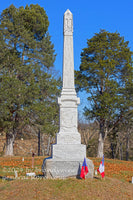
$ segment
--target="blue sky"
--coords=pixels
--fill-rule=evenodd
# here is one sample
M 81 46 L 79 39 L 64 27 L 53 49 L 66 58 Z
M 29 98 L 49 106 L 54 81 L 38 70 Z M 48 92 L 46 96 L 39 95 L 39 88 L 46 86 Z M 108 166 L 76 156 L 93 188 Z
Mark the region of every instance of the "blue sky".
M 86 45 L 87 40 L 94 36 L 94 33 L 100 32 L 100 29 L 104 29 L 110 32 L 115 32 L 115 31 L 119 32 L 122 37 L 124 35 L 125 41 L 129 41 L 129 46 L 133 52 L 133 0 L 125 0 L 127 1 L 121 0 L 100 0 L 102 1 L 96 0 L 93 1 L 85 0 L 44 0 L 1 0 L 0 5 L 0 13 L 4 9 L 8 7 L 13 4 L 17 7 L 33 4 L 38 4 L 43 7 L 47 14 L 49 19 L 50 24 L 49 28 L 49 32 L 51 36 L 52 43 L 54 44 L 57 55 L 55 63 L 55 68 L 62 76 L 63 50 L 63 18 L 64 12 L 68 9 L 73 13 L 74 33 L 74 66 L 77 71 L 80 65 L 80 54 L 82 50 Z M 85 100 L 82 94 L 81 99 L 81 103 L 80 108 L 85 104 Z

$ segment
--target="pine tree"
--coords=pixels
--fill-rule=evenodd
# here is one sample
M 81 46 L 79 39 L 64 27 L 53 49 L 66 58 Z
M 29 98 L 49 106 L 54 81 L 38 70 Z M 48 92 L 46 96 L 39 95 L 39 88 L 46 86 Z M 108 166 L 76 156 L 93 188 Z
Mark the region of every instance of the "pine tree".
M 95 34 L 92 38 L 87 40 L 87 47 L 82 50 L 81 55 L 81 60 L 80 71 L 76 71 L 77 84 L 77 88 L 81 90 L 85 90 L 88 96 L 88 107 L 85 107 L 84 113 L 86 117 L 90 119 L 97 120 L 99 124 L 99 136 L 98 151 L 97 156 L 102 158 L 104 147 L 104 141 L 106 137 L 121 120 L 125 115 L 128 110 L 133 108 L 132 100 L 133 98 L 132 88 L 133 80 L 132 54 L 128 46 L 128 42 L 125 42 L 123 37 L 121 37 L 119 33 L 111 33 L 104 30 L 99 31 L 101 32 Z
M 49 23 L 48 18 L 44 9 L 38 5 L 31 4 L 30 6 L 16 8 L 14 5 L 12 5 L 1 13 L 0 20 L 0 92 L 0 128 L 6 132 L 6 155 L 13 155 L 13 144 L 17 133 L 24 125 L 29 123 L 33 124 L 38 124 L 39 122 L 41 126 L 46 126 L 45 120 L 49 122 L 47 129 L 50 129 L 54 117 L 58 112 L 57 106 L 55 106 L 56 102 L 56 96 L 59 92 L 59 86 L 58 88 L 59 81 L 57 80 L 51 75 L 50 70 L 54 63 L 56 55 L 54 50 L 54 46 L 51 42 L 51 38 L 49 34 L 48 29 Z

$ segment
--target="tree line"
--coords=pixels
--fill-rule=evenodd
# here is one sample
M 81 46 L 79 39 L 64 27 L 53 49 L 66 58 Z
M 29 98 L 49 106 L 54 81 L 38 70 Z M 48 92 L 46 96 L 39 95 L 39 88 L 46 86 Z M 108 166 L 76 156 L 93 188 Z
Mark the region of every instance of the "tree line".
M 48 29 L 49 25 L 48 17 L 44 9 L 38 5 L 31 4 L 30 6 L 16 8 L 13 4 L 10 6 L 1 13 L 0 18 L 0 131 L 4 131 L 6 134 L 6 155 L 13 155 L 13 145 L 16 135 L 28 124 L 36 128 L 40 135 L 40 131 L 48 134 L 53 135 L 58 131 L 58 127 L 59 111 L 57 103 L 57 98 L 60 94 L 62 82 L 60 77 L 55 76 L 54 70 L 54 62 L 56 58 L 56 54 L 54 49 Z M 127 138 L 127 144 L 130 139 L 133 128 L 133 79 L 132 52 L 129 47 L 129 42 L 125 41 L 123 36 L 122 38 L 118 32 L 112 33 L 105 30 L 100 30 L 100 32 L 95 34 L 92 38 L 87 40 L 87 46 L 81 51 L 81 62 L 80 69 L 75 72 L 76 91 L 86 91 L 88 104 L 84 109 L 84 115 L 89 120 L 96 121 L 99 125 L 99 134 L 97 156 L 102 157 L 104 150 L 104 142 L 107 136 L 114 138 L 122 130 L 126 129 Z

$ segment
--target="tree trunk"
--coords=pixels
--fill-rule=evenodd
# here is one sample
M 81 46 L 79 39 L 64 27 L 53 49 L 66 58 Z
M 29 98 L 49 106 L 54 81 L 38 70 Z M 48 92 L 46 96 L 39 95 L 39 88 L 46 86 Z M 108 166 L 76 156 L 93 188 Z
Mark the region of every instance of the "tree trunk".
M 112 142 L 111 145 L 112 158 L 113 160 L 115 158 L 114 149 Z
M 120 147 L 119 152 L 120 160 L 123 160 L 123 152 L 122 147 L 122 143 L 120 141 Z
M 48 137 L 47 152 L 47 155 L 50 155 L 50 148 L 51 136 Z
M 104 147 L 104 141 L 105 137 L 104 126 L 105 125 L 102 119 L 101 118 L 100 125 L 99 137 L 98 144 L 98 151 L 97 156 L 98 158 L 102 158 L 103 157 Z
M 98 158 L 102 158 L 103 157 L 104 143 L 104 139 L 101 132 L 99 134 L 98 147 L 98 151 L 97 156 Z
M 38 156 L 40 156 L 40 139 L 41 141 L 40 132 L 40 128 L 38 131 Z
M 126 161 L 128 161 L 129 157 L 129 135 L 130 135 L 128 131 L 126 141 Z
M 8 156 L 13 156 L 13 148 L 15 137 L 16 136 L 12 133 L 7 133 L 6 136 L 6 148 L 5 155 Z
M 45 154 L 45 149 L 44 138 L 44 134 L 41 134 L 41 150 L 42 154 L 40 155 L 44 156 Z

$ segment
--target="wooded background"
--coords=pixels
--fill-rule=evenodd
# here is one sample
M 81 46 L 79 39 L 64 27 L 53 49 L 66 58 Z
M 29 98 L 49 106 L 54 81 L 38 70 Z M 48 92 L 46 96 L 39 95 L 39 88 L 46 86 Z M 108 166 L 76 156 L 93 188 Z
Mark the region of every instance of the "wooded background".
M 56 58 L 56 54 L 48 31 L 49 23 L 48 17 L 44 9 L 38 5 L 31 4 L 30 6 L 16 8 L 13 4 L 3 11 L 0 16 L 0 143 L 0 148 L 1 155 L 30 155 L 33 151 L 37 155 L 50 155 L 51 148 L 51 144 L 55 142 L 56 133 L 58 133 L 59 127 L 59 109 L 56 98 L 60 95 L 62 84 L 61 78 L 54 68 L 54 62 Z M 75 82 L 76 90 L 82 95 L 83 90 L 86 93 L 87 103 L 84 107 L 82 121 L 80 119 L 78 129 L 81 134 L 82 142 L 87 148 L 87 155 L 101 157 L 104 155 L 109 158 L 115 158 L 127 160 L 133 160 L 133 81 L 133 53 L 129 47 L 129 42 L 124 39 L 118 32 L 112 33 L 105 30 L 100 30 L 99 33 L 95 33 L 91 39 L 87 39 L 86 47 L 81 51 L 81 64 L 79 70 L 75 72 Z

